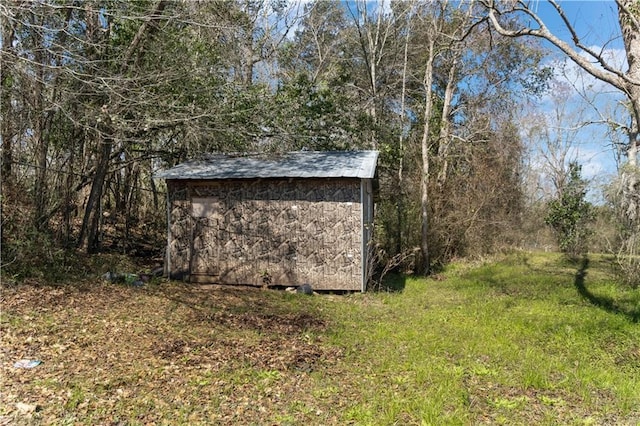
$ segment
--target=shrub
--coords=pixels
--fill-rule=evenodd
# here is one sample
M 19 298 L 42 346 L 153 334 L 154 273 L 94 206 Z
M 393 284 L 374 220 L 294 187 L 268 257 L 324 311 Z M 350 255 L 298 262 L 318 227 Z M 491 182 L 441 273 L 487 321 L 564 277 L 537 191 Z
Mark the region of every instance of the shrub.
M 569 173 L 568 180 L 564 188 L 560 188 L 560 196 L 549 203 L 545 223 L 550 226 L 554 231 L 558 245 L 561 251 L 571 258 L 576 258 L 586 253 L 588 246 L 588 239 L 592 232 L 590 226 L 595 217 L 593 207 L 586 199 L 586 182 L 581 176 L 581 165 L 572 161 L 569 165 Z

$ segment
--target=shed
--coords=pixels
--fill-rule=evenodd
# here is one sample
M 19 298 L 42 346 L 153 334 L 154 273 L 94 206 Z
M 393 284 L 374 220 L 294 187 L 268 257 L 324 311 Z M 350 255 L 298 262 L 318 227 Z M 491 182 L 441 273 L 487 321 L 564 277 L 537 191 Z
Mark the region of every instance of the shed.
M 165 267 L 169 277 L 200 283 L 241 284 L 268 286 L 296 286 L 306 283 L 319 290 L 337 290 L 362 291 L 366 289 L 368 265 L 368 246 L 371 239 L 374 210 L 373 185 L 378 151 L 344 151 L 322 152 L 300 151 L 276 155 L 212 155 L 202 159 L 183 163 L 154 175 L 166 180 L 168 191 L 168 237 Z

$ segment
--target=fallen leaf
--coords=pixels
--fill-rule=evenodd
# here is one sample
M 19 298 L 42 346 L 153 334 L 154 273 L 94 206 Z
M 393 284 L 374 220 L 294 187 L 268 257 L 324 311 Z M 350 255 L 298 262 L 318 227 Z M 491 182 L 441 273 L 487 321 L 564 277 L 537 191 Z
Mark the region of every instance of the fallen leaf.
M 37 406 L 36 405 L 19 402 L 14 404 L 16 408 L 20 413 L 24 415 L 33 413 L 37 410 Z

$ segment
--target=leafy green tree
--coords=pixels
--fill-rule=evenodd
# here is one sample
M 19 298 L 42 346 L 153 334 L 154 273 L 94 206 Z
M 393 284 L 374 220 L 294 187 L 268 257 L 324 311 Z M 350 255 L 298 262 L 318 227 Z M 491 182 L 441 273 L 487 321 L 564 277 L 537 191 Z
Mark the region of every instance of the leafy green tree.
M 490 34 L 486 21 L 475 22 L 474 3 L 395 1 L 387 8 L 373 2 L 312 1 L 303 5 L 277 0 L 233 0 L 210 2 L 155 0 L 130 1 L 122 0 L 44 0 L 36 2 L 11 2 L 0 8 L 1 40 L 0 106 L 11 113 L 0 116 L 3 182 L 14 181 L 15 194 L 28 194 L 27 206 L 3 211 L 3 223 L 17 223 L 4 212 L 27 210 L 41 232 L 47 232 L 68 247 L 76 245 L 88 252 L 112 248 L 130 251 L 129 237 L 148 239 L 151 221 L 162 229 L 161 185 L 156 189 L 152 171 L 209 152 L 281 151 L 295 149 L 338 149 L 375 148 L 381 151 L 379 166 L 380 192 L 378 223 L 388 237 L 383 243 L 388 254 L 413 253 L 424 235 L 429 239 L 424 264 L 446 262 L 450 257 L 481 254 L 506 240 L 502 235 L 518 212 L 520 145 L 512 113 L 519 102 L 538 61 L 537 45 Z M 39 240 L 17 232 L 24 227 L 15 226 L 10 234 L 14 243 Z
M 557 33 L 552 32 L 541 17 L 536 13 L 537 2 L 501 2 L 494 0 L 479 0 L 487 11 L 487 15 L 492 27 L 499 33 L 508 37 L 532 37 L 546 40 L 584 71 L 593 77 L 614 87 L 625 97 L 629 115 L 628 123 L 617 123 L 612 127 L 625 134 L 629 141 L 624 146 L 628 166 L 620 169 L 620 179 L 632 191 L 620 191 L 616 201 L 621 204 L 615 208 L 621 210 L 636 211 L 640 209 L 640 197 L 636 197 L 637 189 L 640 184 L 637 180 L 639 173 L 638 157 L 640 149 L 640 71 L 640 3 L 636 0 L 615 0 L 618 12 L 619 33 L 623 42 L 626 60 L 616 65 L 607 54 L 609 41 L 604 42 L 603 48 L 596 48 L 579 33 L 573 23 L 565 14 L 563 2 L 551 0 L 549 2 L 564 25 Z M 620 249 L 617 262 L 624 264 L 636 258 L 637 242 L 640 238 L 637 228 L 627 227 L 624 232 L 626 238 L 620 241 Z M 571 35 L 571 41 L 561 39 L 558 35 L 560 30 Z M 630 269 L 632 276 L 637 276 L 637 272 L 640 268 L 636 266 Z M 620 224 L 624 226 L 631 223 L 623 219 Z M 607 117 L 607 122 L 617 121 Z M 513 20 L 514 16 L 522 19 Z M 626 199 L 620 196 L 631 196 Z
M 586 200 L 586 182 L 581 176 L 581 166 L 576 162 L 571 162 L 569 166 L 567 183 L 560 191 L 559 197 L 553 200 L 549 204 L 545 223 L 552 227 L 556 235 L 557 242 L 561 251 L 571 258 L 575 258 L 586 253 L 589 235 L 591 234 L 590 225 L 594 218 L 594 212 L 592 204 Z

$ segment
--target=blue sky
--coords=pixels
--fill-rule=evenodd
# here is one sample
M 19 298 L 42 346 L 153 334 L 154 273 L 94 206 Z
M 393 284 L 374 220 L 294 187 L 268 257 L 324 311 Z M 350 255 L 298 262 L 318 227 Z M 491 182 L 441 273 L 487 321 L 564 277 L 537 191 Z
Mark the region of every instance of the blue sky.
M 562 126 L 567 129 L 577 125 L 579 121 L 597 121 L 608 115 L 620 116 L 619 101 L 622 97 L 618 91 L 605 83 L 599 82 L 581 70 L 562 55 L 557 48 L 545 43 L 555 53 L 546 64 L 554 66 L 556 79 L 574 85 L 582 90 L 584 95 L 598 108 L 599 112 L 588 104 L 576 91 L 570 91 L 564 100 L 564 105 L 557 105 L 558 99 L 548 95 L 540 104 L 538 113 L 550 115 L 560 107 L 565 107 L 565 111 L 573 112 L 574 116 Z M 624 50 L 617 18 L 617 7 L 614 1 L 560 1 L 559 3 L 584 44 L 597 51 L 603 49 L 612 61 L 624 67 Z M 569 159 L 575 159 L 583 165 L 583 176 L 594 181 L 594 187 L 616 174 L 615 153 L 605 127 L 598 125 L 589 125 L 570 135 L 574 138 L 574 144 Z M 571 42 L 571 36 L 554 8 L 545 0 L 531 1 L 531 6 L 538 14 L 552 33 L 566 41 Z M 570 132 L 559 128 L 559 132 Z
M 600 45 L 614 38 L 614 47 L 623 48 L 617 17 L 617 7 L 615 1 L 589 0 L 577 1 L 559 1 L 571 24 L 577 29 L 579 35 L 589 44 L 596 44 Z M 537 10 L 540 16 L 551 31 L 562 38 L 566 39 L 570 36 L 559 17 L 551 5 L 546 0 L 532 2 L 534 10 Z
M 593 181 L 593 187 L 610 179 L 616 174 L 616 157 L 612 142 L 604 126 L 590 125 L 582 128 L 578 131 L 566 130 L 576 127 L 580 122 L 601 120 L 605 115 L 620 115 L 619 102 L 622 97 L 618 91 L 605 83 L 597 81 L 571 62 L 556 48 L 549 43 L 543 42 L 550 50 L 551 54 L 547 59 L 545 65 L 554 66 L 556 79 L 569 85 L 574 85 L 584 91 L 582 98 L 577 91 L 565 92 L 567 96 L 562 99 L 565 113 L 573 115 L 572 119 L 557 126 L 557 132 L 566 132 L 565 139 L 572 139 L 572 148 L 566 161 L 577 160 L 583 167 L 583 176 Z M 566 1 L 558 0 L 567 17 L 583 43 L 598 51 L 604 48 L 606 53 L 617 63 L 623 63 L 624 51 L 618 23 L 616 2 L 612 0 L 607 1 L 599 0 L 595 1 L 583 0 Z M 529 0 L 529 5 L 542 19 L 551 32 L 562 39 L 571 42 L 571 36 L 555 9 L 545 0 Z M 557 106 L 558 98 L 550 95 L 543 98 L 533 113 L 537 118 L 552 115 Z M 390 0 L 373 0 L 368 2 L 373 10 L 377 7 L 388 8 Z M 599 108 L 599 113 L 585 101 L 584 96 Z M 593 191 L 593 197 L 598 198 L 597 191 Z M 539 155 L 533 162 L 541 160 Z M 532 148 L 534 158 L 536 148 Z M 540 172 L 544 181 L 544 172 Z M 523 113 L 523 117 L 527 116 L 528 112 Z M 351 4 L 349 0 L 344 3 Z

